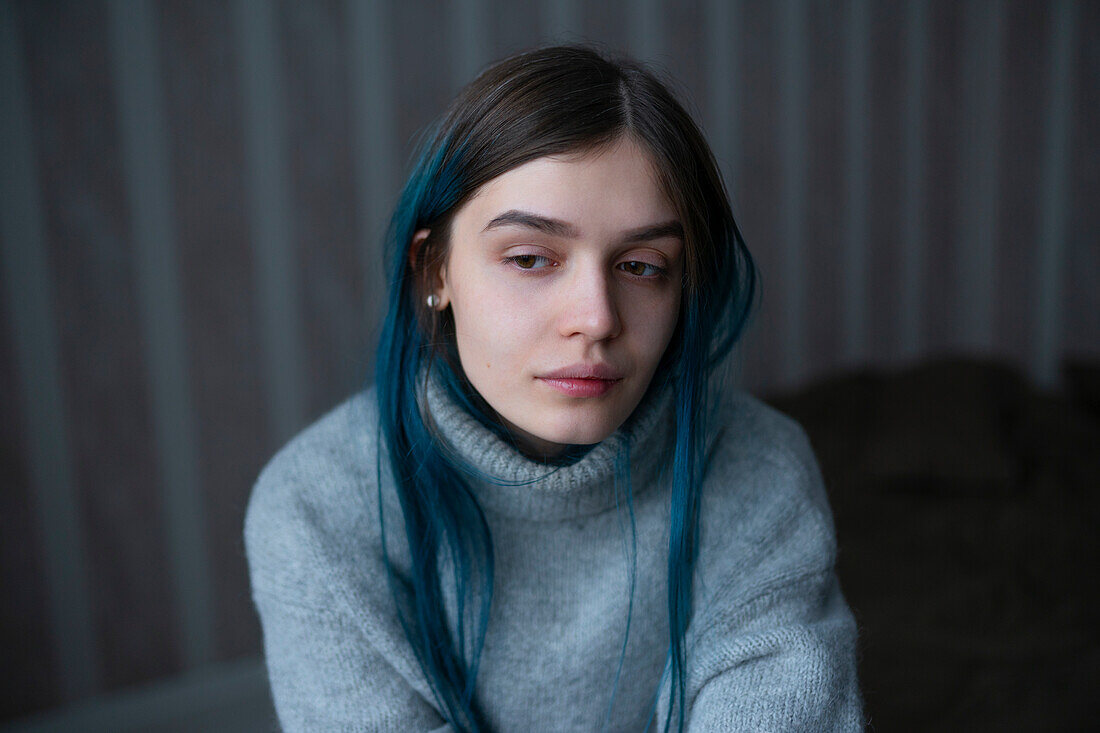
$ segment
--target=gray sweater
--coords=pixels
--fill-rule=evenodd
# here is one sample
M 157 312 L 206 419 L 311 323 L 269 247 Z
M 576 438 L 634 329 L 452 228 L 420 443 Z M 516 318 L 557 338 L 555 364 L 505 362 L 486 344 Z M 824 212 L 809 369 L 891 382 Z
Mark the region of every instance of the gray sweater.
M 637 566 L 629 640 L 607 730 L 643 731 L 664 669 L 668 630 L 666 595 L 671 395 L 661 393 L 644 401 L 626 425 L 575 463 L 555 470 L 524 458 L 433 387 L 427 402 L 445 440 L 478 469 L 507 480 L 508 486 L 474 481 L 474 490 L 490 524 L 496 559 L 495 590 L 475 694 L 494 731 L 598 731 L 605 722 L 623 644 L 630 601 L 630 522 L 615 488 L 615 458 L 630 444 Z M 820 472 L 806 435 L 797 423 L 743 392 L 734 392 L 720 406 L 707 456 L 693 616 L 688 632 L 687 731 L 861 730 L 862 712 L 856 673 L 856 626 L 835 577 L 835 534 Z M 379 493 L 385 514 L 387 546 L 399 577 L 407 577 L 409 562 L 399 508 L 384 461 L 382 492 L 378 490 L 376 405 L 373 390 L 348 399 L 289 442 L 264 468 L 253 490 L 244 524 L 254 601 L 262 623 L 267 667 L 279 720 L 286 731 L 448 731 L 402 630 L 385 574 L 379 527 Z M 669 694 L 666 674 L 654 723 L 663 723 Z

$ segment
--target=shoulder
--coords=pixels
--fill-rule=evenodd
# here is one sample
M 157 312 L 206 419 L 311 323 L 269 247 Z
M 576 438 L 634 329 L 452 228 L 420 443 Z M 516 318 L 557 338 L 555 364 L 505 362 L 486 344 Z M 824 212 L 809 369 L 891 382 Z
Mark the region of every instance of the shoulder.
M 725 394 L 715 409 L 707 455 L 707 476 L 718 486 L 735 491 L 738 477 L 743 478 L 762 472 L 822 512 L 829 513 L 828 502 L 816 456 L 806 431 L 796 420 L 743 390 L 734 390 Z
M 324 589 L 305 587 L 310 576 L 319 578 L 332 571 L 333 559 L 377 540 L 377 414 L 373 388 L 351 396 L 293 437 L 265 464 L 253 486 L 245 514 L 244 541 L 254 592 L 295 598 L 308 607 L 324 600 L 312 596 Z
M 806 432 L 797 421 L 744 391 L 733 391 L 724 396 L 715 411 L 707 456 L 700 520 L 700 568 L 704 586 L 720 586 L 744 599 L 799 578 L 830 571 L 835 564 L 836 548 L 833 521 L 820 468 Z

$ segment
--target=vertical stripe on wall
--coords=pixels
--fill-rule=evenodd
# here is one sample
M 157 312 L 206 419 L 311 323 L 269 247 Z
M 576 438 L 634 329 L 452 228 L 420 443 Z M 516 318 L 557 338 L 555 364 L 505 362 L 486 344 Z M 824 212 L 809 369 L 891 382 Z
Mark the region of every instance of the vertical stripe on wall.
M 387 285 L 383 265 L 383 240 L 391 208 L 393 191 L 397 190 L 398 166 L 396 155 L 399 145 L 394 114 L 395 105 L 391 80 L 393 76 L 389 4 L 386 0 L 347 0 L 350 91 L 359 231 L 364 268 L 364 323 L 378 323 L 383 319 L 382 306 Z
M 543 35 L 545 39 L 558 42 L 568 42 L 581 37 L 578 7 L 578 0 L 543 0 L 541 4 L 541 16 L 544 30 Z
M 196 424 L 188 382 L 188 362 L 183 320 L 184 307 L 179 279 L 170 178 L 171 174 L 156 17 L 151 3 L 112 0 L 107 4 L 113 79 L 117 91 L 125 187 L 131 225 L 131 240 L 135 260 L 143 344 L 149 369 L 156 458 L 160 473 L 165 527 L 182 638 L 182 660 L 190 668 L 208 661 L 213 657 L 213 631 L 210 569 L 200 496 Z
M 740 97 L 739 87 L 740 71 L 736 61 L 737 50 L 734 39 L 734 19 L 740 15 L 739 3 L 732 0 L 707 0 L 703 16 L 706 28 L 707 80 L 707 93 L 710 97 L 708 112 L 709 122 L 708 139 L 720 164 L 732 198 L 736 183 L 739 134 L 737 127 L 738 120 L 733 110 Z
M 1000 138 L 1001 58 L 1004 35 L 1003 7 L 994 0 L 974 0 L 967 5 L 965 38 L 967 53 L 963 92 L 965 98 L 962 142 L 959 199 L 964 206 L 959 215 L 959 234 L 954 247 L 959 254 L 955 314 L 955 347 L 986 352 L 992 348 L 994 333 L 993 311 L 996 280 L 996 247 L 998 204 L 998 158 Z
M 452 89 L 454 93 L 473 80 L 482 67 L 491 60 L 490 41 L 490 16 L 486 0 L 455 0 L 447 5 L 453 15 L 451 26 L 456 31 L 451 40 L 456 44 L 452 51 L 455 56 L 451 68 L 454 75 L 452 79 Z
M 807 115 L 807 21 L 805 4 L 800 0 L 785 0 L 780 6 L 779 20 L 780 32 L 780 104 L 779 119 L 781 189 L 778 210 L 782 212 L 778 223 L 781 254 L 782 287 L 781 296 L 782 317 L 777 319 L 781 333 L 780 363 L 777 369 L 783 387 L 791 386 L 804 376 L 806 369 L 805 300 L 806 278 L 803 253 L 805 228 L 808 148 Z
M 1047 88 L 1049 94 L 1045 107 L 1042 170 L 1037 251 L 1037 305 L 1033 374 L 1039 384 L 1052 389 L 1058 385 L 1062 319 L 1063 276 L 1067 249 L 1066 232 L 1069 193 L 1068 186 L 1072 55 L 1076 8 L 1072 0 L 1060 0 L 1053 6 Z
M 285 109 L 279 92 L 282 86 L 278 68 L 279 53 L 273 5 L 263 0 L 235 0 L 233 10 L 235 33 L 238 40 L 238 69 L 243 103 L 248 218 L 256 267 L 257 308 L 262 326 L 261 337 L 263 358 L 267 371 L 264 385 L 270 413 L 272 435 L 277 444 L 285 443 L 302 425 L 306 416 L 305 385 L 302 339 L 304 334 L 294 252 L 294 226 L 286 160 L 287 140 Z
M 707 137 L 717 160 L 732 204 L 736 204 L 735 191 L 738 183 L 740 135 L 737 127 L 738 117 L 733 111 L 740 98 L 740 69 L 737 63 L 737 51 L 734 30 L 734 18 L 740 18 L 740 3 L 733 0 L 707 0 L 704 10 L 707 92 L 709 96 Z M 731 386 L 742 384 L 742 351 L 738 346 L 733 353 L 733 370 L 729 376 Z M 734 205 L 734 215 L 739 214 L 738 207 Z
M 664 49 L 660 23 L 661 0 L 637 0 L 628 6 L 629 39 L 632 55 L 644 62 L 662 61 Z
M 26 422 L 31 501 L 37 520 L 37 534 L 42 540 L 47 597 L 61 697 L 68 702 L 96 693 L 99 684 L 87 571 L 76 497 L 74 471 L 62 383 L 52 281 L 47 260 L 43 213 L 25 71 L 15 10 L 9 0 L 0 0 L 0 256 L 0 269 L 22 392 L 22 404 Z M 14 399 L 9 394 L 8 401 L 14 413 Z
M 928 23 L 927 0 L 910 0 L 906 7 L 905 26 L 904 67 L 902 121 L 901 242 L 901 282 L 899 306 L 900 355 L 908 361 L 918 358 L 922 345 L 921 333 L 924 296 L 924 277 L 926 257 L 926 126 Z
M 845 120 L 844 173 L 845 189 L 843 227 L 843 283 L 841 295 L 842 314 L 841 335 L 841 359 L 844 364 L 860 364 L 866 357 L 866 311 L 870 304 L 867 298 L 868 205 L 868 117 L 870 111 L 868 101 L 869 9 L 867 0 L 848 0 L 844 28 L 844 108 Z

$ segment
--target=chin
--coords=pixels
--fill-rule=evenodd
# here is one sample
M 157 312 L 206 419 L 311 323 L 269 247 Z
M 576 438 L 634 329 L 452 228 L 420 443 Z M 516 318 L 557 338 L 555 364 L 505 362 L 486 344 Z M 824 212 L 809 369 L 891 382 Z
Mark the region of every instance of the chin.
M 600 443 L 614 433 L 622 421 L 602 420 L 587 424 L 579 425 L 574 421 L 555 430 L 546 431 L 545 434 L 534 433 L 544 440 L 565 445 L 589 445 Z

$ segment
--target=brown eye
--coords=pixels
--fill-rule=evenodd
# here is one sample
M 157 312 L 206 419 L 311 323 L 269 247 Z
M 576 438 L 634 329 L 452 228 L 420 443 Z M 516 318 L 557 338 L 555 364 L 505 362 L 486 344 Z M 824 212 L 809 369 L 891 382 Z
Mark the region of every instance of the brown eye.
M 518 268 L 526 270 L 540 269 L 552 264 L 548 257 L 532 254 L 521 254 L 508 257 Z
M 657 267 L 648 263 L 637 261 L 628 261 L 620 264 L 620 268 L 632 275 L 639 277 L 651 277 L 659 274 L 661 270 Z

